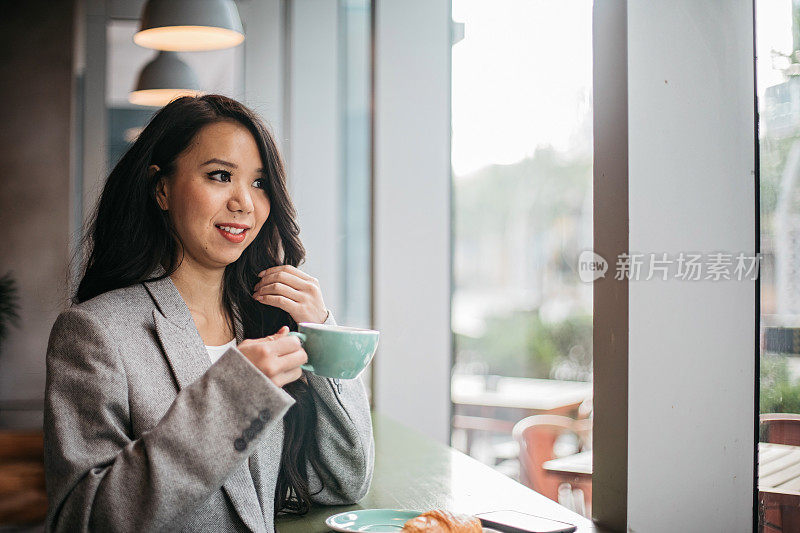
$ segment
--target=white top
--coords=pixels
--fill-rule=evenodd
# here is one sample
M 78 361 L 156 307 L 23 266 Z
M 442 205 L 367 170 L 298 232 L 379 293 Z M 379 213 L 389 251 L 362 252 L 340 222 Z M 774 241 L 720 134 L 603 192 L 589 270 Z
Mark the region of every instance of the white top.
M 236 340 L 235 338 L 225 344 L 220 346 L 205 346 L 209 354 L 210 359 L 212 364 L 216 362 L 230 347 L 236 347 Z

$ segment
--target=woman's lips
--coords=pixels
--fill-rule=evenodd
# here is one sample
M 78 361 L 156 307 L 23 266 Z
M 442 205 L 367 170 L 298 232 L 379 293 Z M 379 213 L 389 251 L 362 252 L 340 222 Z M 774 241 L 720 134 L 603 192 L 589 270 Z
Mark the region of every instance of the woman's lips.
M 249 230 L 245 230 L 238 234 L 233 234 L 218 227 L 215 227 L 223 237 L 231 242 L 236 243 L 240 243 L 244 241 L 246 237 L 246 232 Z

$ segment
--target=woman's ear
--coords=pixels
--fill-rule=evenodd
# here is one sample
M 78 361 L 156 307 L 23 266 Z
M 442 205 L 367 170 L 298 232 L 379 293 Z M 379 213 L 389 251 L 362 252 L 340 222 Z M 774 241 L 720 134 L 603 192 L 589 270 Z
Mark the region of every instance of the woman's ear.
M 168 210 L 168 199 L 166 181 L 162 175 L 156 185 L 156 199 L 159 205 L 162 210 Z M 148 168 L 148 177 L 152 178 L 156 173 L 160 172 L 160 168 L 156 165 L 150 165 Z

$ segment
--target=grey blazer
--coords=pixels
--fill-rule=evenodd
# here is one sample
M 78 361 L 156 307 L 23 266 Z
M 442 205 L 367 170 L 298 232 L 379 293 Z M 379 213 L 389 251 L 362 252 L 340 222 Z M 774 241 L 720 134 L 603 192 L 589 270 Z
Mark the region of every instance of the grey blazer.
M 236 348 L 231 348 L 213 365 L 186 305 L 170 278 L 111 291 L 61 312 L 53 327 L 47 351 L 47 376 L 44 423 L 46 484 L 49 501 L 46 531 L 181 531 L 194 532 L 273 531 L 274 495 L 282 448 L 284 415 L 295 401 L 250 363 Z M 352 504 L 367 493 L 373 472 L 374 446 L 369 408 L 363 385 L 359 379 L 336 381 L 306 373 L 317 411 L 317 435 L 323 467 L 319 475 L 307 467 L 313 499 L 322 504 Z M 242 326 L 236 323 L 237 345 L 242 339 Z

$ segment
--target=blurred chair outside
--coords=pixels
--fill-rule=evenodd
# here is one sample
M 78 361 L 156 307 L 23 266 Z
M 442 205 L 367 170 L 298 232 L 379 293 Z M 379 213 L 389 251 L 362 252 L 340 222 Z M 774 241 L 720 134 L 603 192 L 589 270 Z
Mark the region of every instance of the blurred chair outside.
M 580 418 L 587 416 L 584 411 L 591 408 L 592 385 L 588 382 L 511 377 L 490 375 L 453 374 L 451 395 L 454 406 L 452 421 L 453 434 L 452 446 L 518 481 L 520 473 L 518 442 L 512 437 L 513 426 L 523 418 L 535 415 L 560 415 Z
M 592 443 L 592 421 L 591 417 L 575 419 L 560 415 L 534 415 L 521 420 L 515 425 L 512 434 L 519 447 L 520 482 L 549 498 L 585 516 L 591 516 L 591 472 L 570 471 L 570 469 L 552 470 L 545 467 L 545 463 L 556 459 L 590 455 Z M 579 411 L 579 415 L 586 415 L 592 400 L 587 400 L 585 408 Z

